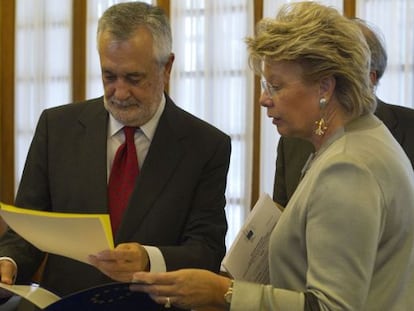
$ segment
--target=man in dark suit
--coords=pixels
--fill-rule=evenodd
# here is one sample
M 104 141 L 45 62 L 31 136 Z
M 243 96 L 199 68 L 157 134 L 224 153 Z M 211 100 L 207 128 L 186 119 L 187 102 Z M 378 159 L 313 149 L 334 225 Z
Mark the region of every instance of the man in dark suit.
M 135 127 L 135 141 L 139 164 L 139 174 L 134 183 L 134 188 L 118 229 L 114 234 L 116 249 L 90 255 L 90 265 L 52 254 L 48 255 L 40 285 L 61 296 L 96 285 L 113 281 L 130 282 L 135 271 L 164 271 L 190 267 L 203 268 L 217 272 L 225 252 L 225 237 L 227 226 L 224 209 L 226 181 L 230 158 L 230 138 L 219 130 L 177 107 L 163 90 L 169 80 L 174 57 L 171 51 L 171 31 L 166 16 L 159 8 L 138 1 L 116 5 L 108 9 L 100 19 L 98 29 L 98 44 L 104 88 L 104 97 L 45 110 L 41 116 L 29 152 L 15 202 L 18 207 L 65 213 L 108 213 L 107 185 L 115 152 L 125 139 L 121 129 L 125 126 Z M 8 231 L 0 241 L 0 256 L 8 256 L 0 261 L 1 282 L 12 283 L 13 276 L 17 273 L 17 283 L 28 282 L 46 255 L 12 232 Z
M 301 171 L 310 155 L 314 150 L 312 144 L 302 139 L 281 137 L 279 141 L 277 149 L 276 170 L 273 196 L 273 200 L 282 206 L 286 206 L 297 186 L 300 180 L 302 173 Z M 383 121 L 397 141 L 398 141 L 408 156 L 414 168 L 414 128 L 412 125 L 414 122 L 414 110 L 406 107 L 398 106 L 385 103 L 377 98 L 377 108 L 375 112 L 376 116 Z M 387 60 L 387 54 L 379 36 L 363 21 L 359 19 L 355 19 L 366 39 L 371 51 L 371 71 L 370 76 L 374 91 L 386 68 Z

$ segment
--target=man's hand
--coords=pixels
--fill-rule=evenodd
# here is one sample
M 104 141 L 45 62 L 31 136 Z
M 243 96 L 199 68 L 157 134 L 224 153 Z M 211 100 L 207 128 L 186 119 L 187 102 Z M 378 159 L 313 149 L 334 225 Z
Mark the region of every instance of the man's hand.
M 144 247 L 137 243 L 124 243 L 119 245 L 113 250 L 106 250 L 94 255 L 89 255 L 89 262 L 103 273 L 114 280 L 121 282 L 131 282 L 133 273 L 140 271 L 149 271 L 149 257 Z
M 14 283 L 15 275 L 16 277 L 17 268 L 13 262 L 7 259 L 1 259 L 0 262 L 0 268 L 1 282 L 7 284 L 11 285 Z

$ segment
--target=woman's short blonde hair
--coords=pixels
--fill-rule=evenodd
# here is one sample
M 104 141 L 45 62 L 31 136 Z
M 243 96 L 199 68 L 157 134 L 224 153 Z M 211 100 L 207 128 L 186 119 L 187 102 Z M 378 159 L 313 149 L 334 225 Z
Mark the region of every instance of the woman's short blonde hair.
M 248 47 L 250 65 L 257 74 L 262 75 L 263 62 L 284 61 L 298 62 L 304 69 L 303 81 L 308 82 L 316 82 L 327 76 L 332 76 L 336 79 L 335 96 L 352 118 L 374 111 L 376 107 L 376 101 L 370 85 L 369 75 L 370 67 L 370 50 L 360 29 L 354 22 L 343 16 L 336 9 L 313 2 L 298 2 L 284 5 L 275 18 L 267 18 L 260 21 L 257 25 L 255 37 L 245 39 Z

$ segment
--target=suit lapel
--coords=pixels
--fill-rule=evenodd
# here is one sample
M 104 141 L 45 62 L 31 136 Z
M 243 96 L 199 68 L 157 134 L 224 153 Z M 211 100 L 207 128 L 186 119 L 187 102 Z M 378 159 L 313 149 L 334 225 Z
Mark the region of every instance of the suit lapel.
M 107 126 L 108 114 L 104 108 L 102 98 L 99 98 L 87 106 L 79 117 L 79 121 L 80 131 L 78 156 L 80 176 L 82 176 L 77 182 L 81 183 L 85 192 L 84 194 L 88 203 L 88 212 L 93 213 L 108 213 L 107 202 L 107 162 L 106 158 L 107 148 Z

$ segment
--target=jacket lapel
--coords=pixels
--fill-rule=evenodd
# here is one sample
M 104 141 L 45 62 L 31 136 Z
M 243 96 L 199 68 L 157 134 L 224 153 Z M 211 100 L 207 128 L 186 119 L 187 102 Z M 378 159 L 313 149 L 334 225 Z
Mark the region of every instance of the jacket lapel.
M 183 147 L 183 138 L 186 135 L 181 127 L 180 122 L 177 122 L 178 116 L 178 108 L 173 104 L 171 100 L 167 97 L 165 109 L 161 117 L 155 134 L 146 158 L 136 182 L 135 188 L 124 216 L 117 236 L 117 240 L 123 240 L 135 233 L 140 224 L 143 220 L 166 185 L 183 157 L 184 148 Z
M 86 198 L 89 213 L 108 213 L 107 202 L 107 159 L 106 155 L 107 151 L 107 130 L 108 114 L 103 105 L 102 97 L 95 100 L 91 104 L 87 104 L 78 121 L 81 129 L 80 131 L 78 156 L 80 176 L 82 176 L 77 182 L 81 183 Z

